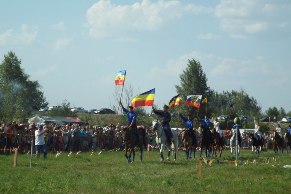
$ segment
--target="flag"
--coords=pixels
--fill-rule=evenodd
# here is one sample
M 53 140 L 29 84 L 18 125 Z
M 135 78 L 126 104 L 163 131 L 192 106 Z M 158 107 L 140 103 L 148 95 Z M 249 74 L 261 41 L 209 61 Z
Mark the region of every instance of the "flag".
M 202 104 L 207 104 L 208 102 L 208 100 L 206 96 L 202 101 Z
M 169 101 L 169 106 L 170 108 L 174 108 L 175 106 L 179 106 L 180 104 L 180 99 L 179 94 L 175 96 Z
M 155 91 L 155 87 L 154 89 L 148 91 L 141 94 L 137 96 L 132 99 L 132 105 L 133 107 L 146 106 L 153 106 L 154 102 Z
M 188 94 L 187 99 L 185 102 L 186 105 L 198 108 L 200 108 L 201 101 L 202 99 L 202 95 L 189 95 Z
M 181 100 L 180 96 L 179 95 L 176 99 L 175 104 L 175 106 L 180 106 Z
M 119 71 L 119 72 L 115 78 L 115 85 L 124 85 L 126 74 L 126 70 L 123 70 Z

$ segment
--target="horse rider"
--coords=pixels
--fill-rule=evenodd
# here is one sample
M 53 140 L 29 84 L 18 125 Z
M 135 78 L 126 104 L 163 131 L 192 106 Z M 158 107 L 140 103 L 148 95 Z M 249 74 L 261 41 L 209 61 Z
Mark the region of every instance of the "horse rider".
M 171 120 L 171 114 L 168 112 L 169 108 L 167 105 L 164 105 L 163 110 L 156 110 L 153 106 L 152 108 L 153 112 L 157 115 L 162 119 L 162 126 L 166 136 L 168 143 L 171 144 L 171 141 L 173 137 L 172 130 L 171 132 L 170 124 L 169 124 Z
M 202 121 L 202 127 L 203 125 L 205 129 L 206 129 L 209 136 L 210 137 L 212 137 L 210 129 L 212 125 L 213 127 L 213 124 L 210 120 L 208 115 L 205 115 L 205 117 Z
M 290 126 L 286 129 L 286 133 L 290 133 L 288 134 L 291 135 L 291 125 L 288 125 Z
M 240 130 L 239 130 L 241 126 L 240 125 L 240 121 L 239 117 L 235 117 L 233 121 L 233 125 L 232 130 L 233 134 L 235 134 L 236 136 L 236 131 L 238 133 L 237 136 L 238 136 L 238 141 L 240 145 L 241 141 L 241 135 Z
M 215 118 L 213 125 L 214 123 L 214 127 L 217 133 L 219 134 L 220 138 L 222 138 L 222 131 L 220 127 L 220 123 L 218 119 L 219 118 Z
M 262 137 L 262 135 L 260 131 L 259 132 L 260 126 L 257 124 L 255 124 L 255 130 L 254 128 L 255 134 L 254 135 L 257 140 L 261 139 Z
M 186 130 L 190 133 L 187 133 L 190 135 L 190 139 L 191 137 L 193 144 L 195 141 L 195 135 L 193 129 L 194 125 L 193 124 L 192 115 L 190 112 L 187 117 L 187 118 L 183 116 L 183 115 L 179 113 L 180 117 L 184 122 Z
M 123 110 L 123 111 L 127 116 L 128 123 L 128 127 L 133 134 L 135 134 L 137 138 L 139 138 L 137 130 L 137 116 L 135 112 L 133 111 L 133 107 L 130 105 L 128 106 L 129 110 L 125 108 L 124 107 L 122 104 L 121 100 L 119 103 Z

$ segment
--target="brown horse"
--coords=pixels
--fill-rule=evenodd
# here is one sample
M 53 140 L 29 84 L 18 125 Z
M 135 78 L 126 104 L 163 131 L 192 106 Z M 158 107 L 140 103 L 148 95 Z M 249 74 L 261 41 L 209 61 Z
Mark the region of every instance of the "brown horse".
M 189 130 L 185 130 L 185 128 L 182 132 L 182 142 L 185 149 L 186 155 L 186 159 L 188 160 L 190 156 L 190 152 L 192 147 L 192 141 L 191 134 Z
M 128 162 L 134 162 L 135 156 L 135 147 L 138 147 L 140 150 L 140 159 L 142 162 L 143 156 L 142 158 L 143 148 L 144 145 L 146 149 L 145 135 L 145 131 L 144 127 L 139 127 L 135 130 L 131 128 L 125 127 L 123 128 L 124 134 L 124 138 L 125 152 L 125 156 Z M 131 157 L 132 154 L 132 159 Z
M 291 135 L 288 131 L 285 133 L 286 145 L 287 153 L 289 153 L 291 148 Z
M 222 153 L 222 149 L 223 150 L 225 145 L 225 141 L 223 137 L 220 137 L 220 134 L 217 132 L 216 131 L 214 127 L 212 130 L 213 143 L 212 144 L 212 156 L 215 155 L 213 156 L 217 157 L 217 152 L 219 153 L 219 157 L 221 157 Z
M 276 130 L 274 133 L 273 146 L 274 152 L 277 153 L 278 153 L 280 149 L 281 153 L 283 153 L 284 143 L 284 139 Z

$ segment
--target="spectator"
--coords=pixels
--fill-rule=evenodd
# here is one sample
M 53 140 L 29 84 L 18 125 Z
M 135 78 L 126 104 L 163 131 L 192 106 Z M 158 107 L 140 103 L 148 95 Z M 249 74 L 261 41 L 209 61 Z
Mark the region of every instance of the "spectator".
M 36 152 L 36 156 L 39 157 L 39 151 L 42 150 L 44 155 L 44 159 L 46 159 L 47 154 L 46 145 L 45 143 L 44 136 L 46 132 L 43 128 L 43 125 L 38 125 L 37 130 L 35 132 L 35 144 Z

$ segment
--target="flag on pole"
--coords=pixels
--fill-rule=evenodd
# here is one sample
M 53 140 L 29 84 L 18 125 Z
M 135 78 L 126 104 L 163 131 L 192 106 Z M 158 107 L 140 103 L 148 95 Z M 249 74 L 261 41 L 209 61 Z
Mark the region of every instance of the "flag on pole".
M 169 101 L 169 106 L 170 108 L 174 108 L 176 106 L 180 106 L 180 102 L 181 100 L 179 94 L 175 96 Z
M 115 78 L 115 85 L 124 85 L 126 74 L 126 70 L 123 70 L 119 71 L 119 72 Z
M 188 94 L 187 99 L 185 102 L 186 105 L 198 108 L 199 110 L 201 103 L 202 99 L 202 95 L 189 95 Z
M 207 104 L 208 102 L 208 100 L 206 96 L 202 101 L 202 104 Z
M 144 106 L 153 106 L 154 104 L 155 88 L 151 90 L 150 90 L 139 95 L 138 95 L 132 99 L 132 105 L 135 109 L 135 107 Z
M 175 106 L 180 106 L 181 100 L 180 96 L 179 95 L 176 99 L 175 104 Z

